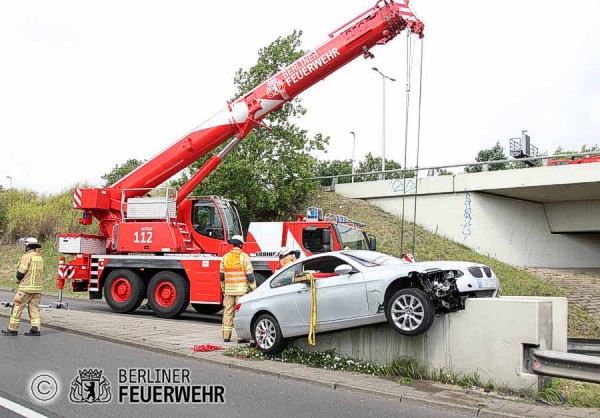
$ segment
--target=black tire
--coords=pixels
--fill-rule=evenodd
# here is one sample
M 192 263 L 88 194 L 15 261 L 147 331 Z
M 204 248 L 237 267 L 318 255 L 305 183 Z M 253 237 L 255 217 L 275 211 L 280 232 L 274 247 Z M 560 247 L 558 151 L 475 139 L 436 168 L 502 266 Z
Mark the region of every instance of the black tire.
M 186 310 L 189 304 L 190 291 L 189 290 L 189 284 L 186 278 L 176 272 L 165 270 L 167 271 L 161 271 L 155 274 L 150 281 L 147 294 L 148 300 L 148 304 L 155 314 L 162 318 L 173 318 L 178 316 Z
M 405 288 L 394 293 L 387 303 L 386 308 L 386 316 L 390 325 L 401 335 L 411 336 L 423 334 L 430 328 L 434 321 L 435 313 L 433 305 L 428 295 L 420 289 L 412 288 Z
M 265 354 L 275 354 L 279 352 L 284 348 L 285 342 L 279 325 L 276 319 L 270 314 L 262 314 L 253 322 L 252 329 L 252 336 L 257 348 Z M 271 338 L 260 337 L 266 330 L 271 336 Z
M 223 307 L 222 305 L 208 304 L 192 303 L 192 307 L 200 314 L 213 315 L 217 313 L 224 308 Z
M 255 272 L 254 274 L 257 287 L 263 284 L 270 276 L 271 275 L 264 272 Z
M 127 269 L 117 269 L 109 273 L 104 284 L 104 296 L 107 303 L 111 310 L 118 313 L 129 313 L 134 311 L 140 306 L 146 295 L 146 285 L 139 275 L 135 271 Z

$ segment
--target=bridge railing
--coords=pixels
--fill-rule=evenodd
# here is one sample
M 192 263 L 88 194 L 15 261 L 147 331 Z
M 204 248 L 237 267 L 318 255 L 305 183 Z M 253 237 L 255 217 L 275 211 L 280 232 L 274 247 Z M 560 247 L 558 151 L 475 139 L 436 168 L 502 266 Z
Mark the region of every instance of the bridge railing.
M 331 186 L 335 186 L 342 179 L 354 179 L 354 181 L 368 181 L 361 179 L 365 177 L 376 177 L 380 180 L 394 178 L 410 178 L 417 177 L 419 172 L 426 171 L 428 176 L 433 176 L 442 169 L 476 167 L 480 167 L 483 172 L 490 171 L 491 166 L 495 166 L 503 164 L 510 164 L 530 162 L 536 162 L 538 166 L 547 166 L 549 161 L 558 159 L 565 160 L 583 157 L 600 156 L 600 151 L 596 152 L 590 152 L 554 155 L 523 158 L 486 161 L 482 162 L 474 162 L 429 166 L 379 171 L 361 172 L 350 174 L 342 174 L 327 176 L 318 176 L 299 180 L 304 181 L 316 181 L 331 180 Z M 523 167 L 519 167 L 505 168 L 508 169 L 530 168 L 525 163 Z M 493 168 L 491 171 L 498 170 Z M 451 173 L 453 175 L 458 173 Z

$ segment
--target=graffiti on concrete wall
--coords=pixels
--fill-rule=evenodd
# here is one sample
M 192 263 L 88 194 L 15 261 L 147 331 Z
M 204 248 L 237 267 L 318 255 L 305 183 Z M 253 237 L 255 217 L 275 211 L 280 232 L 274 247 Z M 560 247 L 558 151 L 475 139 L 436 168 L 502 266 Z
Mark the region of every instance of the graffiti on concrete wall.
M 465 193 L 464 210 L 464 222 L 462 230 L 463 239 L 466 240 L 466 238 L 472 234 L 472 219 L 471 196 L 469 192 Z
M 408 179 L 398 179 L 394 180 L 389 183 L 392 191 L 394 193 L 410 194 L 414 194 L 416 189 L 416 180 L 412 178 Z M 403 184 L 406 183 L 406 187 L 405 184 Z

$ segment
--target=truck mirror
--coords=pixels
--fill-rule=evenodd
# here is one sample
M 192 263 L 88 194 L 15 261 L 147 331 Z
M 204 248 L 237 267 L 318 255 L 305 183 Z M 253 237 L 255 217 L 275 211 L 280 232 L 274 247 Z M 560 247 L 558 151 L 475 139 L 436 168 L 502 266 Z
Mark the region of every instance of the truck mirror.
M 375 236 L 371 235 L 369 235 L 369 250 L 374 251 L 376 251 L 377 247 L 377 239 Z

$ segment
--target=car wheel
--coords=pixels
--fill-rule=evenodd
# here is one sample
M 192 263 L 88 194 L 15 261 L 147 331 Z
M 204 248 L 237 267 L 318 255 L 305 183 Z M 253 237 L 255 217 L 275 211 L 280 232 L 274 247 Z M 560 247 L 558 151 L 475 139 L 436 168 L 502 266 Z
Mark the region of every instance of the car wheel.
M 280 327 L 276 319 L 271 314 L 263 314 L 253 323 L 252 335 L 258 349 L 265 354 L 274 354 L 279 352 L 283 347 L 285 342 L 282 335 Z
M 386 307 L 386 312 L 388 321 L 397 332 L 403 335 L 411 336 L 421 334 L 427 331 L 433 323 L 435 314 L 433 306 L 427 294 L 420 289 L 410 288 L 398 290 L 390 299 Z
M 189 284 L 187 280 L 179 274 L 172 271 L 160 271 L 154 275 L 150 281 L 148 288 L 148 303 L 153 312 L 158 316 L 164 318 L 170 318 L 177 317 L 186 310 L 189 304 Z
M 106 302 L 112 311 L 119 313 L 128 313 L 136 310 L 141 305 L 146 293 L 146 285 L 137 273 L 128 269 L 118 269 L 113 271 L 108 275 L 104 285 L 104 294 Z
M 222 305 L 208 304 L 192 303 L 192 307 L 199 313 L 208 315 L 212 315 L 217 313 L 223 309 Z

